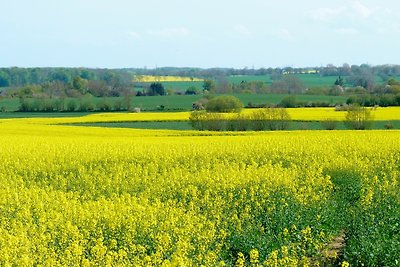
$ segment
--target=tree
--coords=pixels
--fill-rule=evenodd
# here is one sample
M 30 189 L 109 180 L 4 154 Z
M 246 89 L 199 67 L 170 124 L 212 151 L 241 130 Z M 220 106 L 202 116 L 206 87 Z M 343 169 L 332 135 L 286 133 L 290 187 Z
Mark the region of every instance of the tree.
M 161 83 L 157 82 L 156 83 L 152 83 L 149 88 L 147 94 L 150 96 L 165 95 L 165 89 L 163 85 Z
M 7 73 L 2 71 L 0 71 L 0 87 L 5 87 L 9 86 L 10 82 L 10 79 Z
M 216 93 L 221 94 L 227 94 L 232 93 L 232 87 L 228 80 L 227 80 L 226 76 L 219 76 L 217 80 Z
M 256 111 L 251 114 L 250 118 L 252 122 L 254 130 L 266 130 L 264 129 L 273 130 L 284 130 L 288 128 L 291 119 L 289 114 L 286 109 L 282 108 L 271 108 L 271 107 Z
M 104 81 L 98 80 L 91 80 L 93 81 L 89 81 L 87 86 L 88 88 L 88 92 L 94 96 L 98 97 L 102 97 L 107 96 L 110 94 L 111 90 L 110 86 Z
M 209 79 L 205 79 L 207 80 L 204 80 L 203 85 L 203 91 L 206 91 L 211 92 L 215 90 L 216 86 L 214 81 Z
M 342 77 L 340 75 L 336 80 L 334 84 L 334 85 L 338 86 L 342 86 L 343 88 L 344 82 L 344 81 Z
M 295 76 L 291 75 L 284 75 L 283 79 L 273 81 L 271 85 L 271 91 L 279 93 L 283 93 L 294 94 L 302 93 L 305 89 L 305 85 L 304 84 L 300 79 Z
M 206 107 L 207 112 L 222 112 L 226 113 L 233 112 L 240 112 L 243 107 L 243 103 L 236 97 L 227 95 L 223 95 L 221 96 L 215 97 L 213 98 L 207 103 L 205 109 Z
M 66 69 L 55 69 L 51 76 L 50 76 L 53 81 L 59 81 L 65 84 L 69 83 L 70 82 L 70 78 Z
M 353 104 L 353 105 L 349 107 L 348 111 L 347 111 L 345 124 L 349 129 L 360 130 L 364 130 L 370 128 L 371 126 L 372 115 L 370 109 L 360 106 L 356 104 Z
M 88 88 L 88 80 L 84 79 L 79 76 L 76 76 L 73 80 L 72 84 L 74 89 L 77 90 L 83 94 L 85 94 L 87 92 Z
M 296 96 L 292 95 L 288 96 L 287 96 L 283 98 L 279 104 L 279 106 L 286 108 L 292 108 L 296 107 L 297 103 L 297 99 Z
M 186 95 L 194 95 L 198 94 L 198 89 L 194 86 L 190 86 L 190 87 L 186 89 L 185 94 Z
M 365 88 L 366 89 L 370 90 L 373 88 L 374 84 L 374 76 L 373 69 L 367 65 L 361 65 L 361 66 L 357 68 L 353 71 L 352 75 L 347 78 L 347 82 L 353 85 L 354 86 L 360 86 Z

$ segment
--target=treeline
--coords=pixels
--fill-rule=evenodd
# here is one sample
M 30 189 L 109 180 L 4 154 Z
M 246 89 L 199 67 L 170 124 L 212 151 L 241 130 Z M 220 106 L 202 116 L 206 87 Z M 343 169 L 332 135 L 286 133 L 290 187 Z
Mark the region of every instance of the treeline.
M 64 84 L 72 84 L 75 78 L 79 77 L 88 81 L 104 81 L 108 86 L 118 87 L 131 84 L 133 75 L 130 71 L 121 69 L 100 69 L 78 68 L 20 68 L 14 67 L 12 68 L 0 68 L 0 87 L 20 87 L 28 85 L 40 85 L 48 83 L 57 82 Z
M 179 94 L 232 94 L 237 93 L 260 94 L 268 93 L 298 95 L 302 94 L 319 95 L 347 96 L 347 104 L 357 103 L 363 106 L 400 106 L 400 83 L 396 78 L 400 77 L 400 65 L 392 65 L 371 66 L 364 64 L 359 66 L 345 64 L 339 67 L 331 65 L 315 68 L 295 68 L 241 69 L 215 68 L 211 69 L 189 68 L 126 69 L 55 68 L 0 68 L 0 97 L 28 99 L 43 99 L 36 102 L 44 102 L 53 103 L 52 106 L 57 107 L 56 103 L 68 98 L 81 98 L 85 96 L 104 97 L 125 97 L 130 95 L 147 96 Z M 165 89 L 162 83 L 138 83 L 134 82 L 135 75 L 169 75 L 191 77 L 204 77 L 203 85 L 191 86 L 185 90 L 171 88 Z M 319 76 L 334 76 L 338 79 L 333 83 L 307 87 L 299 77 L 295 75 L 301 73 L 312 73 Z M 314 106 L 329 106 L 342 103 L 325 103 L 321 102 L 309 103 L 304 103 L 288 98 L 280 106 L 285 107 Z M 251 81 L 231 82 L 227 77 L 232 75 L 260 75 L 260 80 Z M 262 80 L 261 75 L 268 75 L 272 82 L 265 82 L 265 76 Z M 247 107 L 259 107 L 249 102 Z
M 77 111 L 82 112 L 88 112 L 99 111 L 103 112 L 114 111 L 135 111 L 131 105 L 131 100 L 130 96 L 129 96 L 111 101 L 108 99 L 104 98 L 96 100 L 95 98 L 88 96 L 78 98 L 69 98 L 71 99 L 61 98 L 50 99 L 46 98 L 20 98 L 20 106 L 18 111 L 23 112 L 73 112 Z
M 264 68 L 257 68 L 259 69 L 245 67 L 241 69 L 229 68 L 210 68 L 206 69 L 198 68 L 184 68 L 166 67 L 151 69 L 126 69 L 138 75 L 145 75 L 168 76 L 168 75 L 179 76 L 205 78 L 212 78 L 236 75 L 251 75 L 260 76 L 271 75 L 271 77 L 287 74 L 295 74 L 314 73 L 323 76 L 348 76 L 357 75 L 365 73 L 371 73 L 380 77 L 384 80 L 387 80 L 391 77 L 395 77 L 400 76 L 400 65 L 384 65 L 372 66 L 367 64 L 355 65 L 350 65 L 345 63 L 344 65 L 338 66 L 331 64 L 325 66 L 315 67 L 302 67 Z
M 232 68 L 210 68 L 206 69 L 198 68 L 182 68 L 168 67 L 151 69 L 143 68 L 109 69 L 77 68 L 20 68 L 16 67 L 6 68 L 0 68 L 0 87 L 19 87 L 32 84 L 39 85 L 50 82 L 60 82 L 65 84 L 72 83 L 75 77 L 80 77 L 89 81 L 103 81 L 108 85 L 112 86 L 131 85 L 135 75 L 178 76 L 203 78 L 206 79 L 214 79 L 235 75 L 251 75 L 262 76 L 269 75 L 274 80 L 280 79 L 281 76 L 287 74 L 297 74 L 312 73 L 322 76 L 337 76 L 348 77 L 348 82 L 363 86 L 357 81 L 360 76 L 366 78 L 374 76 L 379 76 L 384 82 L 391 78 L 400 76 L 400 65 L 387 65 L 371 66 L 366 64 L 356 65 L 343 64 L 342 66 L 335 66 L 330 64 L 324 67 L 295 68 L 291 67 L 279 68 L 261 68 L 257 69 L 251 68 L 236 69 Z M 363 84 L 366 88 L 369 85 Z

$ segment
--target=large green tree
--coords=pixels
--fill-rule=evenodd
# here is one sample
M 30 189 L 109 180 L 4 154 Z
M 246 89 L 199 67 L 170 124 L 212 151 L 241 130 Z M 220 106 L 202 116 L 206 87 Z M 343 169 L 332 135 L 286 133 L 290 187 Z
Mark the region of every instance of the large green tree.
M 208 103 L 207 102 L 205 109 L 209 112 L 226 112 L 224 113 L 233 112 L 240 112 L 243 107 L 243 103 L 236 97 L 228 95 L 223 95 L 212 98 Z
M 10 81 L 10 77 L 9 76 L 6 72 L 0 71 L 0 87 L 5 87 L 9 86 Z

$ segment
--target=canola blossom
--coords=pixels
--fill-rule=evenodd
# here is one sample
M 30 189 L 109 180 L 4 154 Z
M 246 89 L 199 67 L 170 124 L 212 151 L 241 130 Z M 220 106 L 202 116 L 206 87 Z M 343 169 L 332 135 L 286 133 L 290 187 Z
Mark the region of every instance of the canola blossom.
M 80 118 L 34 119 L 18 119 L 0 120 L 0 266 L 266 266 L 304 266 L 335 262 L 344 266 L 398 266 L 400 251 L 399 227 L 400 223 L 400 131 L 316 131 L 221 133 L 187 131 L 119 129 L 54 125 L 82 120 L 114 120 L 120 116 L 154 116 L 150 114 L 100 114 Z M 341 233 L 346 234 L 346 242 L 337 256 L 330 252 L 329 243 Z

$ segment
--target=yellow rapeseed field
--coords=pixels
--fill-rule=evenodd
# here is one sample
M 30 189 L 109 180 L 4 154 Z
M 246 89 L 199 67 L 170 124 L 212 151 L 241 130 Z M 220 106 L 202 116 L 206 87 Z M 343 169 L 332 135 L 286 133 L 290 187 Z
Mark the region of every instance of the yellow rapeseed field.
M 79 117 L 53 118 L 36 118 L 8 119 L 1 120 L 4 122 L 11 121 L 14 123 L 31 124 L 54 124 L 77 123 L 100 122 L 119 122 L 142 121 L 184 121 L 189 120 L 190 112 L 156 112 L 134 113 L 100 113 Z M 341 121 L 345 119 L 346 111 L 337 111 L 333 108 L 288 108 L 287 110 L 292 120 L 303 121 L 311 121 L 336 120 Z M 400 107 L 388 107 L 382 108 L 371 109 L 373 120 L 377 121 L 400 120 Z M 254 112 L 258 109 L 246 109 L 241 112 L 247 114 Z M 235 114 L 222 114 L 228 118 L 236 116 Z
M 337 256 L 329 247 L 331 240 L 342 233 L 346 234 L 346 244 L 341 248 L 343 264 L 374 266 L 397 266 L 400 251 L 398 229 L 400 214 L 400 131 L 313 131 L 230 133 L 120 129 L 58 125 L 63 123 L 97 121 L 160 120 L 160 114 L 144 113 L 126 114 L 99 114 L 76 118 L 0 119 L 0 266 L 304 266 L 334 262 Z M 188 113 L 163 113 L 163 120 L 187 119 Z M 299 109 L 291 111 L 293 116 L 316 118 L 316 114 Z M 390 115 L 389 109 L 378 109 L 375 118 Z

